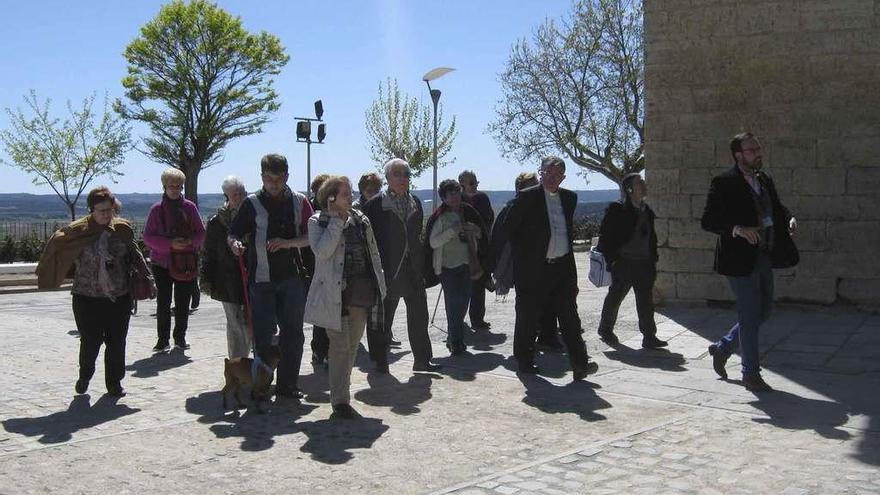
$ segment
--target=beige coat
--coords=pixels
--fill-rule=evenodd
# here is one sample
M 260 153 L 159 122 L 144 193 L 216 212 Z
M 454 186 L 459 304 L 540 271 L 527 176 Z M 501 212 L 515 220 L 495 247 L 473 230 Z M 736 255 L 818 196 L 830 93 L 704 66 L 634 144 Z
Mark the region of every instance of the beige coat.
M 371 225 L 366 216 L 357 210 L 352 210 L 348 219 L 344 222 L 339 218 L 322 211 L 315 214 L 309 220 L 308 233 L 310 246 L 315 256 L 315 273 L 311 282 L 305 308 L 304 321 L 334 331 L 342 331 L 342 292 L 346 286 L 343 276 L 345 253 L 345 241 L 343 233 L 344 228 L 355 221 L 353 217 L 357 216 L 366 227 L 366 236 L 367 246 L 377 284 L 383 300 L 386 294 L 385 278 L 377 246 Z

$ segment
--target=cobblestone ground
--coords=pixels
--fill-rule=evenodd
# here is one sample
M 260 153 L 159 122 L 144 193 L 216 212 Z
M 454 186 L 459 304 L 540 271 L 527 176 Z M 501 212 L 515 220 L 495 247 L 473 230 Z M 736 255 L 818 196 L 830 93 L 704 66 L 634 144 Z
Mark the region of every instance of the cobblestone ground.
M 101 363 L 88 395 L 73 396 L 78 343 L 67 293 L 57 292 L 0 295 L 0 335 L 7 351 L 0 363 L 0 493 L 188 492 L 208 489 L 217 493 L 293 491 L 297 493 L 785 493 L 880 493 L 880 400 L 876 397 L 880 378 L 880 317 L 840 310 L 779 309 L 762 332 L 766 380 L 779 390 L 757 396 L 745 391 L 735 380 L 738 362 L 729 360 L 729 383 L 716 378 L 706 348 L 734 319 L 730 309 L 670 308 L 657 313 L 659 336 L 670 340 L 669 351 L 641 351 L 631 296 L 623 305 L 617 331 L 624 345 L 612 350 L 597 340 L 594 331 L 605 291 L 582 286 L 578 303 L 590 352 L 601 368 L 588 382 L 572 383 L 564 354 L 542 353 L 537 359 L 542 375 L 518 378 L 511 362 L 513 302 L 487 299 L 492 331 L 470 334 L 472 355 L 448 359 L 444 344 L 445 315 L 441 304 L 431 331 L 437 361 L 445 365 L 441 373 L 412 374 L 402 310 L 396 320 L 395 335 L 405 343 L 394 351 L 390 376 L 375 375 L 363 354 L 353 375 L 353 404 L 365 417 L 351 422 L 330 421 L 326 370 L 310 366 L 307 344 L 302 379 L 306 400 L 276 402 L 268 414 L 223 412 L 220 395 L 226 336 L 221 306 L 209 300 L 191 317 L 190 350 L 153 356 L 149 351 L 155 340 L 154 304 L 143 304 L 132 322 L 128 340 L 127 396 L 116 401 L 104 395 Z M 429 306 L 433 311 L 437 289 L 429 292 Z

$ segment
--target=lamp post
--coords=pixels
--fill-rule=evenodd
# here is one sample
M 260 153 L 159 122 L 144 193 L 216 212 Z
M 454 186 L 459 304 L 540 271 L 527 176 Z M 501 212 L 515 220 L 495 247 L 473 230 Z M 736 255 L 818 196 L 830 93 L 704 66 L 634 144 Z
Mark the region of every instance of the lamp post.
M 441 96 L 441 91 L 437 89 L 432 89 L 430 82 L 454 70 L 453 68 L 442 67 L 438 67 L 427 72 L 422 79 L 427 84 L 433 105 L 433 192 L 432 211 L 436 210 L 438 202 L 438 195 L 437 191 L 438 185 L 438 165 L 437 161 L 438 131 L 438 117 L 437 113 L 439 101 Z
M 314 104 L 316 118 L 295 117 L 296 123 L 296 142 L 306 143 L 307 147 L 307 172 L 306 193 L 310 192 L 311 178 L 310 153 L 310 148 L 311 144 L 324 144 L 323 141 L 326 135 L 326 124 L 322 121 L 323 111 L 322 100 L 316 100 Z M 317 142 L 311 140 L 311 122 L 322 122 L 318 125 L 317 136 Z

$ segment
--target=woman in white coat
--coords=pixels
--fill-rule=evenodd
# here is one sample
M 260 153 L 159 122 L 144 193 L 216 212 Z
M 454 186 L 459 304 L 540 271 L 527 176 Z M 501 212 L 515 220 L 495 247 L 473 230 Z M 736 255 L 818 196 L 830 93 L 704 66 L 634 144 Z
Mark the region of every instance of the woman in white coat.
M 315 272 L 307 298 L 304 320 L 314 325 L 326 328 L 330 343 L 328 359 L 331 404 L 333 408 L 332 418 L 348 419 L 358 417 L 358 413 L 350 406 L 350 377 L 358 345 L 363 335 L 368 317 L 378 322 L 383 321 L 381 304 L 386 292 L 385 279 L 374 235 L 368 219 L 360 211 L 352 209 L 352 187 L 348 177 L 336 176 L 327 180 L 316 194 L 321 211 L 310 217 L 308 231 L 310 246 L 315 255 Z

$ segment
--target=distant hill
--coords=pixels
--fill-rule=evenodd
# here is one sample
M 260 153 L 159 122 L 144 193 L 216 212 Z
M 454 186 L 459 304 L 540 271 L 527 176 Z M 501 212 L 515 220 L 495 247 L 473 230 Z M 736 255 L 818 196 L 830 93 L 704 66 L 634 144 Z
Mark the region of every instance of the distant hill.
M 66 220 L 68 215 L 66 205 L 54 194 L 45 194 L 6 193 L 0 195 L 0 221 L 25 221 Z M 146 216 L 151 206 L 159 199 L 160 195 L 155 193 L 130 193 L 117 195 L 123 205 L 123 217 L 141 222 Z M 577 216 L 592 215 L 603 211 L 607 203 L 619 199 L 619 190 L 577 191 L 579 202 Z M 214 212 L 224 201 L 223 194 L 201 194 L 199 198 L 199 206 L 202 213 L 207 216 Z M 495 209 L 499 209 L 515 195 L 515 191 L 485 191 Z M 417 190 L 413 193 L 424 201 L 430 202 L 432 198 L 432 190 Z M 86 214 L 85 196 L 83 196 L 77 206 L 78 216 Z

